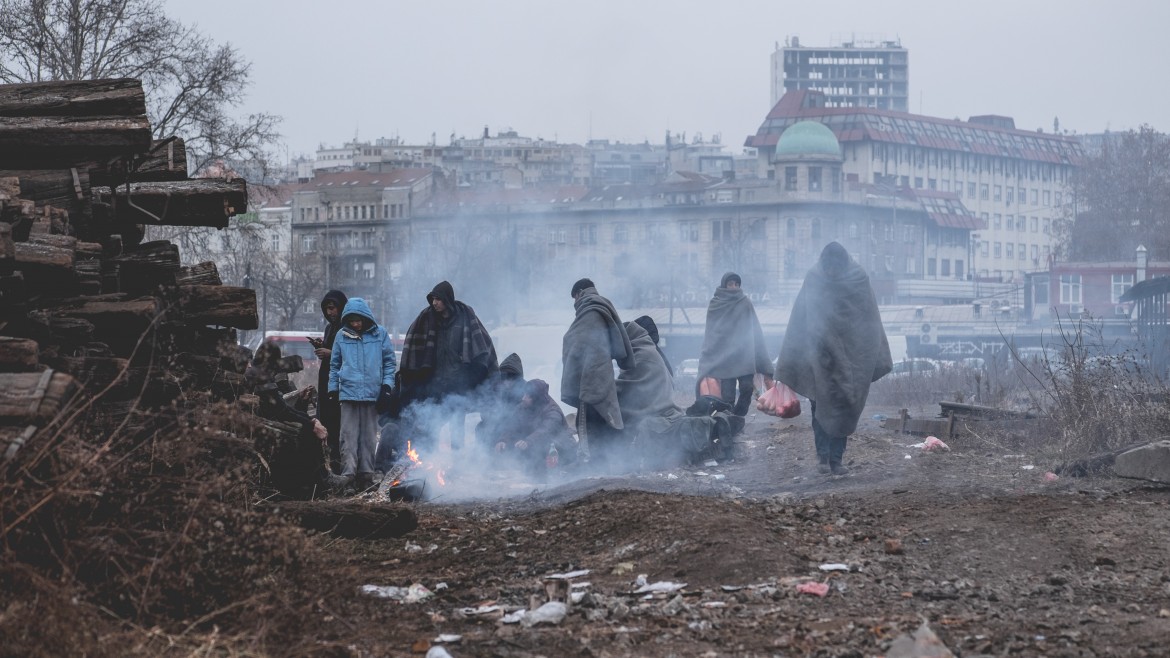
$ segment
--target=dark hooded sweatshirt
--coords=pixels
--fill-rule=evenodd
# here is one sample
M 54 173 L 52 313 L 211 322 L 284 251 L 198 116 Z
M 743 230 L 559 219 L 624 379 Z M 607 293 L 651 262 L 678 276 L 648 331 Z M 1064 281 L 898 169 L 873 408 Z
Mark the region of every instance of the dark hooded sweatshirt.
M 765 343 L 761 326 L 753 306 L 742 289 L 727 289 L 726 284 L 732 273 L 724 274 L 720 289 L 716 289 L 707 311 L 704 341 L 700 358 L 698 374 L 699 378 L 733 379 L 752 374 L 771 374 L 772 366 L 771 359 Z
M 338 332 L 342 325 L 341 314 L 348 300 L 347 296 L 339 290 L 330 290 L 324 296 L 320 304 L 321 310 L 326 323 L 323 336 L 323 347 L 332 350 Z M 319 372 L 317 389 L 320 396 L 324 397 L 328 387 L 329 367 L 328 362 L 322 362 Z M 331 300 L 337 305 L 337 320 L 331 323 L 325 313 L 325 304 Z M 330 425 L 322 419 L 323 424 Z M 321 418 L 321 412 L 317 415 Z
M 870 385 L 892 369 L 891 354 L 868 275 L 849 255 L 840 244 L 834 242 L 826 246 L 817 264 L 811 268 L 795 301 L 775 371 L 775 379 L 786 384 L 798 393 L 816 402 L 816 420 L 831 437 L 844 437 L 854 432 L 867 398 Z
M 428 307 L 419 314 L 407 330 L 400 367 L 401 381 L 405 396 L 410 399 L 436 398 L 453 393 L 464 393 L 473 389 L 498 370 L 497 358 L 490 336 L 470 306 L 456 300 L 451 284 L 443 280 L 427 296 Z M 442 301 L 449 313 L 445 319 L 430 304 L 436 298 Z

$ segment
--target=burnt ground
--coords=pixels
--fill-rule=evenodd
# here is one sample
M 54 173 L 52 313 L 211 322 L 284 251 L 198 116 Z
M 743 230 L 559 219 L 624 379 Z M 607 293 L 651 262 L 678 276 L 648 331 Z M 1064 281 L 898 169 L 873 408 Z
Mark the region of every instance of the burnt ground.
M 1170 490 L 1112 478 L 1044 480 L 1055 459 L 1035 447 L 1006 446 L 987 437 L 952 445 L 951 452 L 927 453 L 903 445 L 921 440 L 895 435 L 869 420 L 870 410 L 846 454 L 853 473 L 833 478 L 817 474 L 807 415 L 790 421 L 754 416 L 743 435 L 740 458 L 723 464 L 608 478 L 591 478 L 476 504 L 419 503 L 420 527 L 403 539 L 384 541 L 327 540 L 352 596 L 323 605 L 328 622 L 358 655 L 421 655 L 440 634 L 461 635 L 460 641 L 443 645 L 451 656 L 881 656 L 895 637 L 926 622 L 958 656 L 1164 656 L 1170 652 Z M 586 594 L 558 625 L 530 627 L 501 623 L 497 615 L 469 616 L 460 609 L 491 605 L 520 609 L 542 591 L 542 575 L 588 568 Z M 358 593 L 362 584 L 404 586 L 424 584 L 435 596 L 418 603 L 402 603 Z M 654 581 L 687 583 L 681 593 L 648 599 L 631 593 L 639 573 Z M 810 580 L 829 584 L 827 597 L 798 593 L 796 585 Z M 845 563 L 849 572 L 822 572 L 822 563 Z M 497 491 L 516 491 L 501 478 Z

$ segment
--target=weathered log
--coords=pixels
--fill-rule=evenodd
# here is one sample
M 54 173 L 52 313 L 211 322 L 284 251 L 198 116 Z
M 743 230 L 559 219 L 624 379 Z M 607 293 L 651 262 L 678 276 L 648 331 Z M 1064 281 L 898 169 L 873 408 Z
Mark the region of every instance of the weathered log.
M 74 270 L 74 251 L 70 248 L 53 247 L 45 244 L 29 242 L 16 242 L 15 247 L 15 268 L 23 274 L 26 287 L 29 291 L 34 291 L 61 296 L 66 296 L 75 292 L 77 280 Z
M 75 395 L 79 388 L 75 379 L 68 375 L 47 370 L 37 373 L 0 373 L 0 424 L 23 424 L 27 423 L 42 424 L 50 420 L 60 413 Z
M 36 370 L 38 363 L 39 347 L 36 341 L 29 339 L 0 336 L 0 372 L 27 372 Z
M 147 297 L 126 301 L 98 301 L 86 302 L 70 307 L 53 310 L 53 323 L 71 320 L 82 320 L 93 325 L 93 338 L 106 343 L 119 354 L 125 355 L 162 311 L 158 300 L 152 297 Z
M 95 163 L 90 169 L 92 183 L 96 186 L 116 186 L 128 182 L 155 182 L 187 180 L 187 158 L 184 140 L 176 137 L 163 140 L 154 140 L 148 152 L 133 157 L 116 160 L 108 164 Z
M 146 115 L 145 94 L 140 80 L 133 78 L 113 78 L 108 79 L 40 82 L 4 85 L 0 85 L 0 117 L 65 116 L 77 117 L 86 116 L 142 116 Z
M 76 252 L 78 243 L 77 238 L 71 236 L 61 235 L 56 235 L 48 233 L 31 233 L 27 242 L 33 244 L 43 245 Z
M 0 274 L 0 320 L 9 320 L 23 316 L 25 312 L 23 305 L 27 299 L 27 293 L 22 273 L 8 274 Z
M 34 201 L 38 206 L 52 206 L 68 211 L 73 222 L 84 222 L 90 217 L 89 200 L 91 186 L 89 171 L 83 167 L 71 169 L 33 170 L 0 170 L 0 177 L 17 177 L 20 182 L 20 198 Z
M 111 188 L 98 188 L 99 201 L 111 205 L 114 224 L 149 224 L 153 225 L 227 227 L 229 217 L 247 211 L 247 189 L 245 180 L 194 179 L 185 181 L 134 183 L 129 184 L 129 201 L 126 197 L 126 186 Z
M 184 316 L 190 323 L 211 324 L 242 329 L 256 329 L 259 325 L 255 291 L 247 288 L 224 286 L 195 286 L 180 286 L 180 307 Z
M 5 222 L 0 222 L 0 274 L 9 274 L 14 270 L 15 264 L 15 244 L 12 235 L 12 226 Z
M 411 508 L 402 506 L 379 506 L 345 500 L 326 501 L 285 501 L 268 505 L 277 513 L 290 516 L 301 526 L 338 537 L 357 539 L 382 539 L 402 537 L 418 527 L 417 515 Z
M 175 283 L 179 285 L 222 285 L 222 281 L 215 263 L 211 261 L 207 261 L 194 265 L 185 267 L 181 267 L 175 275 Z
M 154 241 L 127 249 L 121 256 L 103 261 L 107 267 L 112 267 L 117 274 L 119 290 L 126 292 L 148 292 L 160 285 L 173 285 L 174 275 L 180 268 L 180 257 L 178 247 L 169 241 Z
M 0 169 L 51 169 L 70 168 L 81 162 L 97 159 L 101 160 L 145 152 L 149 147 L 151 138 L 149 120 L 145 117 L 90 117 L 80 118 L 47 116 L 43 117 L 12 117 L 0 119 Z

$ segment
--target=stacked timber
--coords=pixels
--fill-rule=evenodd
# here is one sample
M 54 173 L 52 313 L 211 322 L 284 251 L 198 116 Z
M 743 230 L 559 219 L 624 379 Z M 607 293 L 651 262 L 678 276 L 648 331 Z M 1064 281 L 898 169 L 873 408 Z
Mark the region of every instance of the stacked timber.
M 8 462 L 25 446 L 49 437 L 65 415 L 84 412 L 96 437 L 125 428 L 140 435 L 151 430 L 152 410 L 168 409 L 171 414 L 217 402 L 235 404 L 249 389 L 245 374 L 249 358 L 240 355 L 235 331 L 258 328 L 255 291 L 223 285 L 214 263 L 182 264 L 177 246 L 167 241 L 142 242 L 145 224 L 226 227 L 230 216 L 247 211 L 247 188 L 243 180 L 188 179 L 186 155 L 182 139 L 152 140 L 140 80 L 108 80 L 0 85 L 0 455 Z M 259 432 L 269 444 L 297 444 L 302 427 L 266 420 Z M 281 363 L 283 370 L 299 369 L 299 358 Z

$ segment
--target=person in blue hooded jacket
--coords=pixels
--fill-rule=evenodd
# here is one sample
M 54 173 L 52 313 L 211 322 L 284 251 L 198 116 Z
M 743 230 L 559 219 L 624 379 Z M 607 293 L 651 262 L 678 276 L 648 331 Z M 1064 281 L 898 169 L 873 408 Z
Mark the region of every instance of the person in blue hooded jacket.
M 371 311 L 364 299 L 356 297 L 348 300 L 342 312 L 342 327 L 336 337 L 330 359 L 328 387 L 329 395 L 340 401 L 341 413 L 340 443 L 342 476 L 350 480 L 361 490 L 374 484 L 375 459 L 378 437 L 376 404 L 379 398 L 391 395 L 396 369 L 396 359 L 389 334 L 374 319 Z

